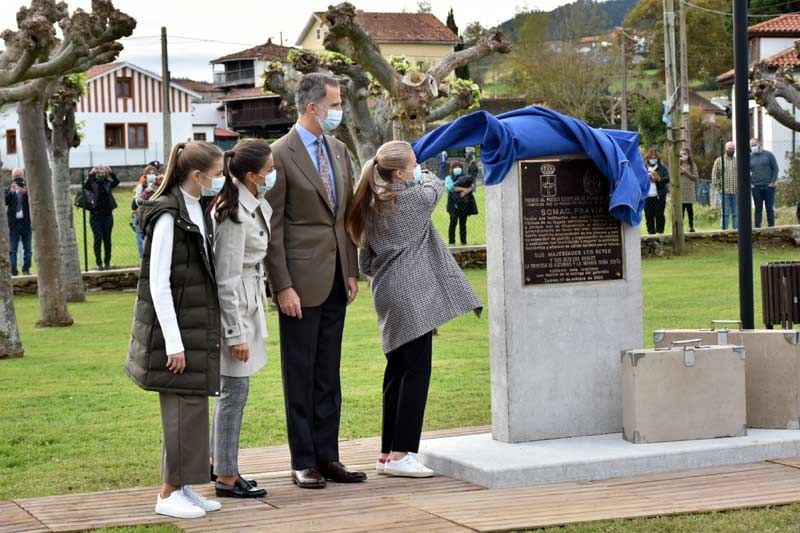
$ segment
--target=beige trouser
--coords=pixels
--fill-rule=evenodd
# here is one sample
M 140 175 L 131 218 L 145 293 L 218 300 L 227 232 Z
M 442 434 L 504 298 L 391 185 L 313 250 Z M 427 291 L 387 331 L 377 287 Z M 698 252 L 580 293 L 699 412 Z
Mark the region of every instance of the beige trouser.
M 200 395 L 181 395 L 166 393 L 159 393 L 163 430 L 162 476 L 165 483 L 178 486 L 207 483 L 210 481 L 209 455 L 209 421 L 208 398 Z

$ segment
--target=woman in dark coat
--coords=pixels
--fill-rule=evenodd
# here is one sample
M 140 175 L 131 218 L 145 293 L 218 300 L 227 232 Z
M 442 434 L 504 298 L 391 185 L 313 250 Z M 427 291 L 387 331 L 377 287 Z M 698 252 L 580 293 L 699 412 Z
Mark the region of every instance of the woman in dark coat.
M 445 180 L 445 185 L 448 191 L 447 210 L 450 216 L 450 222 L 448 232 L 448 243 L 454 246 L 456 226 L 460 225 L 460 239 L 461 245 L 467 245 L 467 230 L 466 223 L 469 216 L 478 214 L 477 204 L 474 197 L 475 176 L 469 172 L 465 173 L 462 163 L 454 162 L 451 166 L 450 173 Z

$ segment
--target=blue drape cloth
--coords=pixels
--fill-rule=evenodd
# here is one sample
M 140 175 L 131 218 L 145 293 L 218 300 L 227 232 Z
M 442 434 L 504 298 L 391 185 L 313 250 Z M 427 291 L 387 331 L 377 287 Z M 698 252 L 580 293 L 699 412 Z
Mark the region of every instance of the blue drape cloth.
M 483 110 L 463 116 L 428 133 L 413 144 L 417 160 L 424 161 L 445 150 L 481 144 L 481 157 L 484 168 L 484 184 L 491 185 L 499 184 L 518 160 L 564 154 L 585 153 L 609 179 L 611 194 L 609 211 L 612 216 L 633 227 L 640 223 L 645 199 L 649 189 L 649 180 L 639 150 L 638 134 L 626 131 L 595 129 L 578 120 L 542 107 L 532 106 L 495 116 Z

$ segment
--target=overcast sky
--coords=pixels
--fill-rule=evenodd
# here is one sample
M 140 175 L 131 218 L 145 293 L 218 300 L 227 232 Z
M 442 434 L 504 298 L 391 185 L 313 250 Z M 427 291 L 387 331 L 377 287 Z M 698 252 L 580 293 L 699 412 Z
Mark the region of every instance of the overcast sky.
M 125 49 L 120 58 L 152 71 L 160 72 L 160 26 L 168 28 L 170 69 L 173 77 L 189 77 L 200 80 L 211 80 L 212 70 L 209 61 L 218 57 L 265 42 L 270 37 L 278 44 L 282 35 L 284 44 L 290 46 L 294 44 L 312 12 L 324 10 L 337 0 L 303 0 L 285 1 L 263 0 L 224 0 L 220 2 L 208 2 L 201 0 L 116 0 L 115 5 L 138 20 L 132 39 L 124 40 Z M 450 0 L 431 0 L 432 13 L 445 22 L 448 10 L 453 7 L 457 25 L 462 29 L 471 21 L 479 21 L 485 26 L 492 26 L 511 18 L 519 9 L 530 8 L 549 10 L 567 2 L 563 0 L 491 0 L 491 7 L 485 2 L 470 2 Z M 358 0 L 353 2 L 357 8 L 367 11 L 417 11 L 417 0 Z M 28 0 L 0 0 L 0 29 L 16 29 L 16 11 Z M 81 7 L 90 10 L 91 0 L 66 0 L 71 9 Z

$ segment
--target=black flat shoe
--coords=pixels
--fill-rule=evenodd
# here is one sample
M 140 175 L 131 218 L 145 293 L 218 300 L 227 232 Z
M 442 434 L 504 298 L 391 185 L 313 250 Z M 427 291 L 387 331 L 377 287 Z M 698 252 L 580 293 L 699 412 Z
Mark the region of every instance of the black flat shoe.
M 258 485 L 257 481 L 253 479 L 246 479 L 241 477 L 241 475 L 240 474 L 239 479 L 241 479 L 247 483 L 252 487 L 257 487 Z M 211 482 L 216 482 L 218 478 L 218 476 L 214 473 L 213 469 L 213 465 L 211 465 L 210 468 L 210 478 Z
M 215 492 L 217 497 L 242 498 L 261 498 L 267 496 L 267 491 L 264 489 L 250 486 L 246 481 L 239 477 L 234 484 L 230 485 L 217 481 L 215 484 Z

